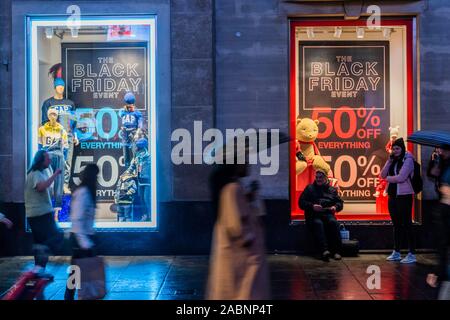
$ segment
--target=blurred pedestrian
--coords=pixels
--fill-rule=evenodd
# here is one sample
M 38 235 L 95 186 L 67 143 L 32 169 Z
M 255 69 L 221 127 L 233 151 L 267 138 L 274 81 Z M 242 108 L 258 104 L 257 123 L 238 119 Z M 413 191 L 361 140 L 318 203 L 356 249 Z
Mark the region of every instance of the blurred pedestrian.
M 97 256 L 96 255 L 95 250 L 95 231 L 94 227 L 95 219 L 96 197 L 97 185 L 97 178 L 99 171 L 97 164 L 88 164 L 81 173 L 81 183 L 72 195 L 71 208 L 71 220 L 72 226 L 70 232 L 70 240 L 73 252 L 72 257 L 72 265 L 74 259 L 79 259 Z M 64 299 L 67 300 L 73 300 L 75 295 L 76 290 L 75 286 L 70 288 L 67 284 Z M 69 276 L 69 279 L 74 273 L 73 271 Z
M 0 213 L 0 223 L 2 223 L 9 229 L 11 229 L 13 225 L 13 223 L 7 218 L 6 218 L 4 214 Z
M 414 194 L 414 190 L 412 185 L 411 178 L 414 172 L 414 158 L 412 154 L 407 151 L 403 138 L 397 138 L 392 145 L 392 152 L 381 172 L 381 178 L 388 180 L 388 208 L 393 225 L 394 243 L 394 251 L 385 259 L 389 261 L 400 261 L 400 263 L 416 263 L 415 248 L 415 239 L 413 231 L 412 218 L 412 213 Z M 402 259 L 400 251 L 403 238 L 406 234 L 409 248 L 407 256 Z
M 448 267 L 448 247 L 450 243 L 450 146 L 444 146 L 441 148 L 437 148 L 433 154 L 428 169 L 428 176 L 435 178 L 437 190 L 439 197 L 439 203 L 433 211 L 433 228 L 437 249 L 439 256 L 439 264 L 437 270 L 433 273 L 429 274 L 426 281 L 433 287 L 441 286 L 439 297 L 441 299 L 450 300 L 450 277 Z
M 339 225 L 335 217 L 335 213 L 343 210 L 343 201 L 338 194 L 337 189 L 329 185 L 327 174 L 324 170 L 318 169 L 315 174 L 315 181 L 306 187 L 299 200 L 299 207 L 305 211 L 305 218 L 307 227 L 312 231 L 316 244 L 321 254 L 321 258 L 325 261 L 329 261 L 331 256 L 336 260 L 341 260 L 341 252 L 342 242 L 340 234 Z
M 270 298 L 268 272 L 265 254 L 264 234 L 261 221 L 259 217 L 260 207 L 254 205 L 257 191 L 257 185 L 253 184 L 252 192 L 246 193 L 242 184 L 241 179 L 247 175 L 249 167 L 245 164 L 222 164 L 213 174 L 211 178 L 211 186 L 214 209 L 216 216 L 211 250 L 210 265 L 206 297 L 210 300 L 257 300 Z
M 0 213 L 0 251 L 4 251 L 6 248 L 6 244 L 8 241 L 6 237 L 6 232 L 2 232 L 4 231 L 2 225 L 3 225 L 8 229 L 12 229 L 13 225 L 13 224 L 8 218 L 7 219 L 3 213 Z
M 36 154 L 33 160 L 32 165 L 27 174 L 25 186 L 25 207 L 27 220 L 31 229 L 34 241 L 33 248 L 35 263 L 34 273 L 43 272 L 48 262 L 50 252 L 54 253 L 62 246 L 63 240 L 63 233 L 58 230 L 55 222 L 50 191 L 53 183 L 61 173 L 61 169 L 57 169 L 53 174 L 50 165 L 51 161 L 48 153 L 43 150 L 39 150 Z

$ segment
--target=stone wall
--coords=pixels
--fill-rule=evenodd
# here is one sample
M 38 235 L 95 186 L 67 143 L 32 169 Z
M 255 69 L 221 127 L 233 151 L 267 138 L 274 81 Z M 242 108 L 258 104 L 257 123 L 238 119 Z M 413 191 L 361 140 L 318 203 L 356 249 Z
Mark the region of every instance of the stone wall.
M 449 26 L 450 6 L 450 2 L 443 0 L 430 0 L 427 8 L 420 17 L 419 22 L 419 31 L 420 45 L 419 49 L 420 57 L 420 106 L 421 130 L 443 130 L 450 131 L 450 62 L 450 31 Z M 431 199 L 436 198 L 433 183 L 425 178 L 426 182 L 423 195 L 425 199 Z M 423 167 L 427 169 L 427 162 L 433 149 L 429 147 L 425 147 L 422 151 Z
M 12 77 L 11 52 L 11 0 L 0 1 L 0 90 L 0 175 L 0 200 L 5 199 L 11 199 L 12 169 L 13 158 L 12 153 L 12 116 L 11 81 Z
M 193 121 L 202 121 L 203 131 L 214 127 L 214 48 L 213 25 L 213 12 L 214 8 L 212 0 L 172 0 L 171 5 L 171 35 L 172 95 L 171 106 L 172 114 L 171 123 L 172 131 L 178 128 L 188 129 L 193 134 Z M 208 177 L 210 169 L 207 165 L 183 165 L 172 165 L 173 174 L 172 187 L 173 200 L 209 200 Z

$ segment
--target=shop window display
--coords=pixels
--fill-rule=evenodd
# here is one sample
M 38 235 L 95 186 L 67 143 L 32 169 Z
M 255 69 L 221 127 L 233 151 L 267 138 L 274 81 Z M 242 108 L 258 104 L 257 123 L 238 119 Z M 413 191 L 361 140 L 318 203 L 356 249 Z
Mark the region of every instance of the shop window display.
M 336 216 L 342 220 L 390 220 L 387 208 L 386 183 L 378 174 L 389 156 L 390 143 L 394 137 L 405 137 L 414 130 L 413 72 L 412 61 L 413 52 L 412 29 L 412 20 L 383 20 L 379 28 L 368 28 L 365 21 L 291 21 L 291 87 L 290 124 L 291 136 L 297 137 L 291 147 L 291 217 L 295 220 L 304 218 L 304 213 L 298 206 L 298 200 L 306 185 L 313 182 L 315 171 L 320 169 L 326 172 L 332 185 L 338 187 L 339 193 L 345 202 L 344 210 Z
M 28 165 L 36 151 L 40 149 L 47 150 L 52 160 L 50 170 L 62 169 L 62 174 L 52 187 L 55 218 L 62 227 L 70 227 L 70 205 L 71 193 L 80 184 L 79 174 L 88 163 L 96 163 L 100 169 L 97 196 L 97 215 L 96 228 L 157 228 L 156 141 L 156 74 L 156 21 L 155 17 L 128 17 L 89 17 L 82 19 L 79 26 L 68 25 L 65 18 L 49 17 L 28 17 L 27 49 L 28 55 L 28 148 L 27 153 Z

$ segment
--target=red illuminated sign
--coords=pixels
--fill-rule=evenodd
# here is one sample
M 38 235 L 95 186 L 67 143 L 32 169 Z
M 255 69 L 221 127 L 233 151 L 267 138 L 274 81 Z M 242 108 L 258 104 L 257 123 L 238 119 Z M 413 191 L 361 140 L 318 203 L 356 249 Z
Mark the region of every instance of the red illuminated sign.
M 358 212 L 338 214 L 337 218 L 343 220 L 390 220 L 384 203 L 376 202 L 373 194 L 380 183 L 378 175 L 388 156 L 385 147 L 389 137 L 390 115 L 391 109 L 398 106 L 390 106 L 389 41 L 296 41 L 296 27 L 365 26 L 367 21 L 296 21 L 291 23 L 290 92 L 290 135 L 296 137 L 297 117 L 318 120 L 319 133 L 313 147 L 330 166 L 329 176 L 338 182 L 340 195 L 346 203 L 376 205 L 376 212 L 368 214 L 365 210 Z M 406 26 L 406 57 L 407 75 L 406 79 L 407 107 L 407 134 L 412 133 L 413 129 L 412 20 L 381 20 L 382 26 Z M 290 181 L 291 219 L 303 219 L 304 215 L 298 206 L 298 199 L 304 186 L 299 186 L 299 178 L 296 169 L 300 141 L 294 140 L 290 147 Z

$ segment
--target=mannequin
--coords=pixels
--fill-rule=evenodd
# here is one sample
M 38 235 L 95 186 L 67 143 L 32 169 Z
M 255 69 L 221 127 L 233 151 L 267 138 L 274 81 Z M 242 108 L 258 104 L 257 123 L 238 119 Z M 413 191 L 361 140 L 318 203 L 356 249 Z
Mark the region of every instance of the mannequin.
M 117 185 L 115 197 L 115 203 L 117 206 L 117 213 L 118 211 L 117 221 L 122 222 L 133 221 L 133 205 L 137 191 L 137 176 L 133 175 L 126 171 L 119 178 Z
M 128 168 L 133 157 L 134 157 L 133 146 L 135 136 L 139 136 L 143 128 L 143 119 L 142 115 L 139 111 L 135 110 L 135 97 L 133 93 L 129 92 L 125 94 L 124 99 L 125 105 L 123 109 L 119 111 L 119 116 L 122 122 L 121 134 L 123 149 L 124 163 L 126 168 Z
M 141 205 L 141 213 L 142 215 L 140 221 L 150 221 L 150 215 L 151 205 L 150 201 L 151 189 L 151 162 L 150 155 L 148 151 L 148 140 L 144 138 L 140 138 L 136 143 L 136 153 L 129 167 L 125 172 L 125 174 L 128 174 L 137 178 L 138 186 L 138 194 L 140 199 Z
M 47 112 L 50 109 L 55 109 L 58 113 L 58 121 L 64 128 L 67 133 L 68 141 L 68 148 L 67 153 L 65 156 L 64 193 L 69 194 L 70 192 L 69 185 L 74 145 L 78 145 L 79 142 L 75 131 L 76 125 L 76 117 L 75 112 L 76 108 L 73 101 L 64 98 L 65 84 L 63 78 L 54 78 L 54 95 L 42 103 L 41 112 L 42 117 L 41 124 L 43 125 L 48 121 Z
M 48 152 L 51 162 L 50 168 L 54 171 L 61 168 L 62 174 L 57 177 L 53 185 L 53 193 L 56 206 L 60 206 L 61 205 L 63 190 L 63 183 L 65 167 L 64 160 L 64 155 L 67 151 L 68 147 L 67 133 L 61 124 L 57 122 L 58 116 L 56 109 L 49 109 L 47 113 L 48 121 L 38 129 L 39 149 L 44 149 Z

